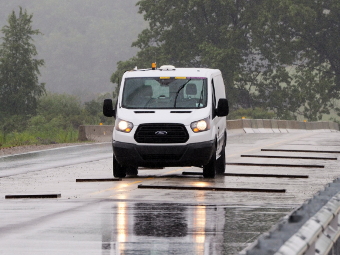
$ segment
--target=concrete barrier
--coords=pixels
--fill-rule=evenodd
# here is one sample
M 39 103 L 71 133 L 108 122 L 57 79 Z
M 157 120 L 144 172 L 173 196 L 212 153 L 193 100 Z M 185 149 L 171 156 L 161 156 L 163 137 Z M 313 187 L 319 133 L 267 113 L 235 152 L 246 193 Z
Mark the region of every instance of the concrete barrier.
M 325 132 L 331 132 L 329 122 L 321 122 L 322 124 L 321 123 L 322 127 L 322 130 Z
M 306 122 L 306 130 L 311 131 L 313 130 L 313 123 L 309 122 Z
M 332 122 L 333 124 L 334 129 L 332 130 L 336 130 L 339 131 L 339 124 L 334 122 Z
M 339 132 L 339 124 L 332 122 L 305 122 L 268 119 L 267 120 L 257 119 L 252 120 L 250 119 L 239 119 L 237 120 L 227 120 L 227 129 L 229 133 L 241 134 L 248 133 L 277 133 L 300 132 L 312 131 L 316 132 Z M 79 135 L 78 140 L 83 141 L 110 142 L 112 138 L 113 125 L 86 125 L 79 127 Z
M 274 133 L 281 133 L 278 126 L 278 120 L 272 119 L 271 121 L 272 129 Z
M 243 121 L 240 119 L 236 120 L 228 120 L 227 123 L 227 129 L 229 133 L 233 133 L 244 134 L 245 132 L 243 128 Z
M 305 131 L 307 130 L 306 123 L 307 122 L 298 122 L 299 128 L 300 129 L 301 129 Z
M 296 131 L 294 127 L 294 121 L 290 120 L 287 120 L 286 123 L 286 129 L 288 133 L 294 133 Z
M 246 133 L 255 133 L 253 129 L 252 130 L 251 120 L 249 119 L 242 119 L 243 129 L 245 132 Z
M 287 130 L 289 133 L 300 132 L 306 132 L 306 127 L 304 122 L 297 121 L 291 120 L 289 121 L 287 121 Z
M 112 125 L 87 125 L 85 126 L 81 126 L 79 127 L 79 131 L 78 140 L 83 141 L 90 141 L 103 142 L 107 142 L 112 141 L 112 135 L 114 126 Z
M 263 123 L 264 133 L 274 133 L 274 132 L 272 128 L 272 121 L 268 119 L 263 119 L 262 121 Z
M 337 132 L 335 131 L 339 130 L 339 124 L 335 122 L 329 122 L 329 127 L 332 132 Z
M 278 123 L 278 127 L 280 132 L 283 133 L 288 133 L 287 126 L 287 121 L 285 120 L 279 120 L 277 121 Z
M 313 130 L 323 130 L 323 127 L 322 122 L 313 122 Z
M 263 120 L 254 119 L 249 120 L 251 121 L 251 126 L 255 134 L 256 133 L 261 133 L 259 129 L 259 123 L 261 127 L 262 125 L 263 127 L 263 122 L 262 124 L 258 122 L 262 121 Z

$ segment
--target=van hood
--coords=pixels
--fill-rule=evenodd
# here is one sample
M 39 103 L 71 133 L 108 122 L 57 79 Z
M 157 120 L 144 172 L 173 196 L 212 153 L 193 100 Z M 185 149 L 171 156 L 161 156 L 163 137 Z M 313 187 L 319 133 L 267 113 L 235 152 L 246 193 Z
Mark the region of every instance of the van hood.
M 209 111 L 207 108 L 197 109 L 132 109 L 118 108 L 117 111 L 117 118 L 131 122 L 136 126 L 145 123 L 180 123 L 186 125 L 184 126 L 189 126 L 192 122 L 200 120 L 205 118 L 209 116 Z

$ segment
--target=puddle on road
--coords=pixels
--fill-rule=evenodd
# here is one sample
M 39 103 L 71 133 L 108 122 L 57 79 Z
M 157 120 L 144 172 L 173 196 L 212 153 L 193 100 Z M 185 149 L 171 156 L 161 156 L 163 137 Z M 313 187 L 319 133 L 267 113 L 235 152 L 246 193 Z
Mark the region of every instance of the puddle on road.
M 102 248 L 103 254 L 111 254 L 112 249 L 119 254 L 230 254 L 234 254 L 240 251 L 255 240 L 261 234 L 266 231 L 282 217 L 292 210 L 292 207 L 279 208 L 261 207 L 242 207 L 195 205 L 189 206 L 180 204 L 162 203 L 135 203 L 133 204 L 121 201 L 117 203 L 109 209 L 111 212 L 106 211 L 102 226 Z

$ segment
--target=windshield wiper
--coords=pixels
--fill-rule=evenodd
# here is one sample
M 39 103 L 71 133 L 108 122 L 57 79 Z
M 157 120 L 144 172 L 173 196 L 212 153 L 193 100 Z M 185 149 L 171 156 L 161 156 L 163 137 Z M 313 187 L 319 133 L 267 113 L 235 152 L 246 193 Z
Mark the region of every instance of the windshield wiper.
M 176 96 L 174 102 L 174 108 L 176 108 L 177 98 L 179 94 L 180 91 L 187 85 L 190 80 L 191 82 L 191 79 L 190 79 L 182 85 L 181 86 L 176 93 Z

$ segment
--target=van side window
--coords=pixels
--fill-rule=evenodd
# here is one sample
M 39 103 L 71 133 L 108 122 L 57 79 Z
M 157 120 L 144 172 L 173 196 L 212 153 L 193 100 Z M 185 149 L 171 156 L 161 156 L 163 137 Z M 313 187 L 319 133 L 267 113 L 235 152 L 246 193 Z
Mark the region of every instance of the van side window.
M 215 90 L 214 81 L 213 78 L 211 84 L 212 82 L 212 119 L 214 119 L 216 115 L 216 101 Z

